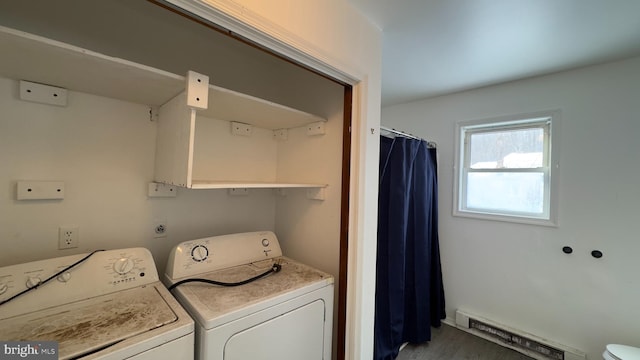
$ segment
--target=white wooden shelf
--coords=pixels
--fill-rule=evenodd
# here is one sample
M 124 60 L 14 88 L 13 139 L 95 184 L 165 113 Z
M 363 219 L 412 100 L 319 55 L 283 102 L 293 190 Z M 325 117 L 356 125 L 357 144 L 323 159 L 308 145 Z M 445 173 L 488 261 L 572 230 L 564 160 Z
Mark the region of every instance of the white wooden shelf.
M 224 182 L 202 181 L 193 181 L 191 189 L 214 189 L 237 188 L 308 188 L 326 188 L 328 184 L 293 183 L 260 182 Z
M 236 147 L 246 146 L 226 137 L 230 126 L 207 130 L 199 130 L 209 127 L 206 122 L 238 122 L 269 130 L 289 129 L 327 120 L 318 116 L 265 100 L 209 84 L 205 88 L 209 105 L 204 108 L 187 104 L 186 95 L 189 84 L 186 76 L 179 75 L 126 60 L 109 56 L 47 38 L 0 26 L 0 76 L 11 79 L 28 81 L 146 105 L 159 109 L 155 181 L 195 189 L 250 188 L 323 188 L 325 184 L 310 184 L 303 182 L 280 182 L 274 174 L 277 161 L 270 158 L 266 161 L 262 154 L 264 149 L 254 144 L 250 154 L 240 160 L 231 157 L 237 153 Z M 213 152 L 206 145 L 196 145 L 196 130 L 205 135 L 198 135 L 200 144 L 222 140 L 225 145 Z M 266 143 L 262 132 L 261 138 L 254 140 L 267 151 L 275 145 Z M 210 180 L 200 181 L 191 180 L 201 174 L 212 175 Z M 263 168 L 260 172 L 256 171 L 250 176 L 245 175 L 247 168 Z M 238 181 L 219 181 L 220 178 L 242 180 Z M 221 160 L 212 158 L 227 157 Z M 255 181 L 245 180 L 254 177 Z M 196 129 L 196 117 L 199 125 Z
M 186 77 L 119 58 L 109 56 L 47 38 L 0 26 L 0 76 L 17 80 L 25 80 L 60 87 L 71 90 L 153 106 L 161 106 L 185 90 Z M 213 85 L 209 85 L 209 108 L 204 110 L 199 110 L 199 114 L 205 117 L 245 123 L 268 129 L 277 129 L 303 126 L 314 122 L 327 120 L 321 117 L 282 105 Z
M 205 117 L 229 121 L 244 123 L 263 128 L 272 130 L 294 128 L 321 121 L 327 121 L 324 118 L 262 99 L 240 93 L 213 85 L 209 85 L 209 105 L 207 110 L 198 110 L 198 114 Z
M 106 97 L 155 106 L 161 105 L 184 90 L 184 77 L 125 60 L 108 56 L 49 39 L 0 26 L 0 47 L 2 54 L 0 58 L 0 76 L 17 80 L 26 80 Z
M 240 136 L 232 134 L 230 122 L 203 116 L 204 111 L 193 109 L 187 106 L 187 93 L 182 93 L 159 108 L 155 174 L 155 181 L 195 189 L 246 188 L 321 188 L 327 185 L 304 181 L 292 181 L 291 176 L 284 179 L 277 175 L 278 162 L 277 149 L 278 143 L 274 138 L 274 132 L 265 128 L 254 129 L 251 136 Z M 304 166 L 314 166 L 306 163 L 296 165 L 299 171 L 294 171 L 304 176 Z
M 214 165 L 209 165 L 206 157 L 211 157 L 211 151 L 194 159 L 194 152 L 200 151 L 194 144 L 196 137 L 196 117 L 200 124 L 212 121 L 238 122 L 269 130 L 289 129 L 327 120 L 318 116 L 262 99 L 208 84 L 208 107 L 204 109 L 190 108 L 184 100 L 187 87 L 186 77 L 119 58 L 109 56 L 47 38 L 0 26 L 0 76 L 16 80 L 23 80 L 146 105 L 159 109 L 158 131 L 155 181 L 195 189 L 246 188 L 322 188 L 327 185 L 301 182 L 279 182 L 277 176 L 257 176 L 255 181 L 218 181 L 219 178 L 240 179 L 247 178 L 227 166 L 237 160 L 213 161 Z M 194 168 L 203 173 L 217 172 L 211 181 L 192 181 Z M 241 159 L 243 167 L 263 166 L 264 161 L 259 154 L 256 159 Z M 205 132 L 207 141 L 215 142 L 221 134 Z M 222 139 L 234 147 L 236 142 Z M 275 163 L 269 163 L 275 172 Z M 226 152 L 234 153 L 233 149 Z

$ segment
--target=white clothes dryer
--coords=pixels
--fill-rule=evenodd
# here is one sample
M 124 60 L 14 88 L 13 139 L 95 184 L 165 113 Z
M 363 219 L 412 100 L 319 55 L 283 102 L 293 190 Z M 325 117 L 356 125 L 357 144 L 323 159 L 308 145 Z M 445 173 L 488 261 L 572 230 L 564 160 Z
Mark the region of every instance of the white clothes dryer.
M 330 360 L 331 353 L 334 280 L 332 276 L 283 256 L 277 238 L 273 232 L 263 231 L 205 238 L 181 243 L 171 251 L 165 277 L 165 282 L 194 319 L 196 328 L 196 358 L 202 360 L 301 360 Z M 204 282 L 232 284 L 243 283 L 239 286 L 226 286 Z
M 131 248 L 68 256 L 9 266 L 0 268 L 0 338 L 4 341 L 54 341 L 58 343 L 58 359 L 142 360 L 171 359 L 194 359 L 194 322 L 160 281 L 151 253 L 145 248 Z

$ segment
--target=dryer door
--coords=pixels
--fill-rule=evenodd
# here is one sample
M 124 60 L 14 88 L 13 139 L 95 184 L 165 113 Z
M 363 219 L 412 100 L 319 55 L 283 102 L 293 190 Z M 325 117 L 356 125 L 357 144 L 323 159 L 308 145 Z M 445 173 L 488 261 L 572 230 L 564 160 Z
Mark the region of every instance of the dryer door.
M 224 347 L 224 360 L 271 360 L 275 359 L 282 360 L 323 360 L 324 342 L 331 339 L 324 339 L 325 313 L 325 305 L 323 300 L 316 300 L 259 324 L 234 334 L 228 340 Z

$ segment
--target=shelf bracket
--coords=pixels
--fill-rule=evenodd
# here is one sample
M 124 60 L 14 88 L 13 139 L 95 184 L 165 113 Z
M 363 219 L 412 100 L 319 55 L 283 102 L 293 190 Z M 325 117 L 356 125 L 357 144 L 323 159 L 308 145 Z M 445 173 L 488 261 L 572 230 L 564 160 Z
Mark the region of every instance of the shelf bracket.
M 159 118 L 159 111 L 158 107 L 149 107 L 149 120 L 152 122 L 157 122 Z
M 245 196 L 249 195 L 249 189 L 247 188 L 229 188 L 228 190 L 228 194 L 232 196 Z
M 288 138 L 288 130 L 286 129 L 276 129 L 278 130 L 273 130 L 273 136 L 275 140 L 280 141 L 286 141 Z
M 307 135 L 309 136 L 324 135 L 325 133 L 325 124 L 322 120 L 318 122 L 312 123 L 307 125 Z
M 186 83 L 187 105 L 192 108 L 199 109 L 208 109 L 208 103 L 209 77 L 205 75 L 192 71 L 188 71 L 186 78 Z
M 177 187 L 174 185 L 165 184 L 163 183 L 152 182 L 148 184 L 148 194 L 147 194 L 149 198 L 160 198 L 177 197 Z
M 320 188 L 311 188 L 307 189 L 307 199 L 324 201 L 326 198 L 326 189 L 327 188 L 324 187 Z
M 66 89 L 49 85 L 37 83 L 21 80 L 19 84 L 20 89 L 19 90 L 20 99 L 22 100 L 39 103 L 64 107 L 67 106 L 67 91 Z
M 240 136 L 247 136 L 247 137 L 252 135 L 252 125 L 236 122 L 231 122 L 231 132 L 233 135 Z
M 58 181 L 17 181 L 17 189 L 16 196 L 17 200 L 60 200 L 64 199 L 64 182 Z

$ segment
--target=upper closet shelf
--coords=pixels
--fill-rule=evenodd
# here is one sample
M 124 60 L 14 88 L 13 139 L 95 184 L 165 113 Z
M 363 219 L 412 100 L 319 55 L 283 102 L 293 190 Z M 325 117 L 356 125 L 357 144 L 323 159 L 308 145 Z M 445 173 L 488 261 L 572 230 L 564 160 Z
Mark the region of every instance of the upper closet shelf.
M 274 188 L 272 189 L 281 188 L 323 188 L 327 187 L 327 184 L 311 183 L 292 183 L 270 182 L 260 182 L 256 181 L 248 182 L 232 181 L 228 182 L 216 181 L 193 181 L 191 188 L 194 189 L 215 189 L 238 188 Z
M 36 82 L 64 88 L 75 91 L 88 93 L 153 106 L 159 106 L 184 90 L 184 77 L 129 61 L 104 55 L 53 40 L 0 26 L 0 48 L 4 54 L 0 57 L 0 75 L 7 78 Z
M 153 106 L 160 106 L 185 90 L 186 77 L 126 60 L 109 56 L 43 37 L 0 26 L 0 48 L 3 54 L 0 58 L 0 76 L 18 80 L 25 80 L 65 88 L 69 90 L 88 93 Z M 245 123 L 268 129 L 292 128 L 320 121 L 327 121 L 324 118 L 268 101 L 209 84 L 209 105 L 207 109 L 198 110 L 198 115 L 215 119 Z
M 240 93 L 213 85 L 209 85 L 209 102 L 208 109 L 198 111 L 198 115 L 216 119 L 244 123 L 272 130 L 298 127 L 320 121 L 327 121 L 324 118 L 262 99 Z

